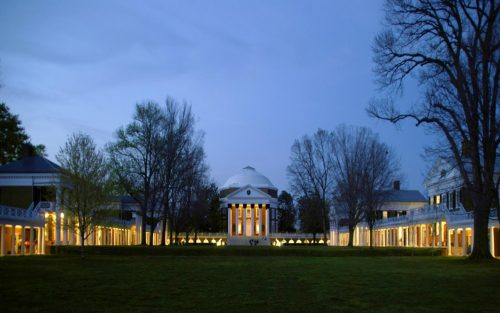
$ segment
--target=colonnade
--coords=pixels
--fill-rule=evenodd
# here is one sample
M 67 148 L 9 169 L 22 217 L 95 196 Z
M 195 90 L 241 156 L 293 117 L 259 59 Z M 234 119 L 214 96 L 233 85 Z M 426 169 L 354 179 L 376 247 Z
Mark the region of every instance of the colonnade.
M 269 235 L 269 214 L 270 208 L 266 207 L 266 204 L 230 204 L 228 210 L 228 235 L 234 237 L 238 236 L 245 237 L 264 237 Z M 250 219 L 250 230 L 247 229 L 247 220 Z
M 28 255 L 43 254 L 45 253 L 44 238 L 44 233 L 43 228 L 31 225 L 19 225 L 15 223 L 11 224 L 0 224 L 0 256 L 11 255 Z
M 445 221 L 438 221 L 440 222 L 428 224 L 426 223 L 403 226 L 382 228 L 373 230 L 373 246 L 386 247 L 447 247 L 447 255 L 454 256 L 466 256 L 470 254 L 473 248 L 474 234 L 472 227 L 461 226 L 455 226 L 450 229 Z M 491 254 L 496 257 L 500 257 L 500 227 L 490 226 L 488 230 L 490 249 Z M 353 246 L 370 246 L 370 236 L 368 227 L 359 226 L 355 228 L 353 235 Z M 338 246 L 347 246 L 349 238 L 349 233 L 344 231 L 338 234 Z M 336 245 L 335 240 L 331 244 Z

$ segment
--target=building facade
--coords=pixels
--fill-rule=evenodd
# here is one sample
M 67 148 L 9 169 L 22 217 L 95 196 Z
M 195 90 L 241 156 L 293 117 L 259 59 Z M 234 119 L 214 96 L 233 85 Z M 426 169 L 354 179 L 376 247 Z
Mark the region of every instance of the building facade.
M 256 171 L 253 167 L 247 166 L 239 171 L 236 175 L 230 177 L 220 189 L 221 203 L 222 208 L 227 210 L 227 245 L 270 245 L 271 241 L 270 234 L 275 232 L 276 228 L 277 189 L 268 178 Z
M 406 196 L 399 191 L 394 193 L 393 199 L 389 200 L 383 209 L 383 216 L 376 222 L 371 239 L 367 223 L 359 223 L 354 232 L 353 244 L 357 246 L 369 246 L 372 239 L 374 246 L 417 247 L 435 247 L 446 248 L 446 254 L 450 256 L 466 256 L 470 254 L 473 248 L 474 224 L 472 212 L 464 207 L 463 181 L 458 170 L 445 160 L 439 159 L 435 163 L 424 181 L 424 185 L 429 195 L 427 199 L 417 195 L 418 191 L 405 191 Z M 500 258 L 500 229 L 496 209 L 491 208 L 488 230 L 491 255 Z M 330 245 L 347 245 L 349 235 L 346 227 L 332 225 Z M 497 162 L 495 180 L 498 180 L 500 172 L 499 162 Z M 405 197 L 413 194 L 412 199 Z M 384 213 L 386 212 L 397 211 L 392 213 Z M 398 200 L 396 204 L 394 200 Z
M 13 255 L 48 254 L 51 246 L 60 245 L 77 245 L 81 244 L 76 219 L 61 206 L 61 197 L 63 186 L 61 182 L 60 167 L 56 164 L 43 157 L 34 156 L 0 166 L 0 256 Z M 128 245 L 140 243 L 141 229 L 141 218 L 138 205 L 128 197 L 117 197 L 112 200 L 114 211 L 121 213 L 116 216 L 111 216 L 93 227 L 85 241 L 85 245 Z M 159 243 L 159 229 L 155 229 L 154 240 Z M 150 229 L 147 229 L 147 239 L 149 242 L 149 235 Z

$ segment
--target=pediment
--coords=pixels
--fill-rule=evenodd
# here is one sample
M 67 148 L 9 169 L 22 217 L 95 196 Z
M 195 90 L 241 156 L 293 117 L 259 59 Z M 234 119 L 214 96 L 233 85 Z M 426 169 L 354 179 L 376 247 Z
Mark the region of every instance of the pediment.
M 424 181 L 424 185 L 428 188 L 433 184 L 437 183 L 444 180 L 451 179 L 458 177 L 460 177 L 460 173 L 457 168 L 453 167 L 449 162 L 443 159 L 439 158 L 434 163 L 425 180 Z
M 271 199 L 272 197 L 266 193 L 250 185 L 247 185 L 243 187 L 236 190 L 225 197 L 227 199 Z

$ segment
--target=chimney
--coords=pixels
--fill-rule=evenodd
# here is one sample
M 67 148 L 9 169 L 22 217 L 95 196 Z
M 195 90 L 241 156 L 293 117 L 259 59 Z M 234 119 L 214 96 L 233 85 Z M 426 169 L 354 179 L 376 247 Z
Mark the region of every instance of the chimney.
M 23 145 L 22 143 L 22 158 L 32 157 L 35 156 L 35 151 L 34 146 L 28 143 L 24 143 Z
M 398 180 L 394 181 L 393 185 L 393 189 L 396 190 L 400 190 L 400 182 L 401 181 Z

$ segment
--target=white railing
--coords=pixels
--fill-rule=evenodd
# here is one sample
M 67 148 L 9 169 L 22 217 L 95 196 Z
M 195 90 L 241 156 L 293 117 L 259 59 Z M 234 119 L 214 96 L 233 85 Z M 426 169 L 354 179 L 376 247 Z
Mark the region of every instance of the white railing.
M 313 238 L 313 234 L 311 233 L 271 233 L 270 236 L 272 238 L 277 238 L 296 239 L 300 239 L 304 238 L 311 239 Z M 319 233 L 315 235 L 317 239 L 321 239 L 323 236 L 324 235 Z
M 39 201 L 36 206 L 33 208 L 33 203 L 30 205 L 30 209 L 31 207 L 33 211 L 37 212 L 54 211 L 55 209 L 54 203 L 47 201 Z
M 11 207 L 0 205 L 0 217 L 3 218 L 19 219 L 24 220 L 34 220 L 38 222 L 41 221 L 43 222 L 43 217 L 40 213 L 33 210 L 22 209 L 13 207 Z

